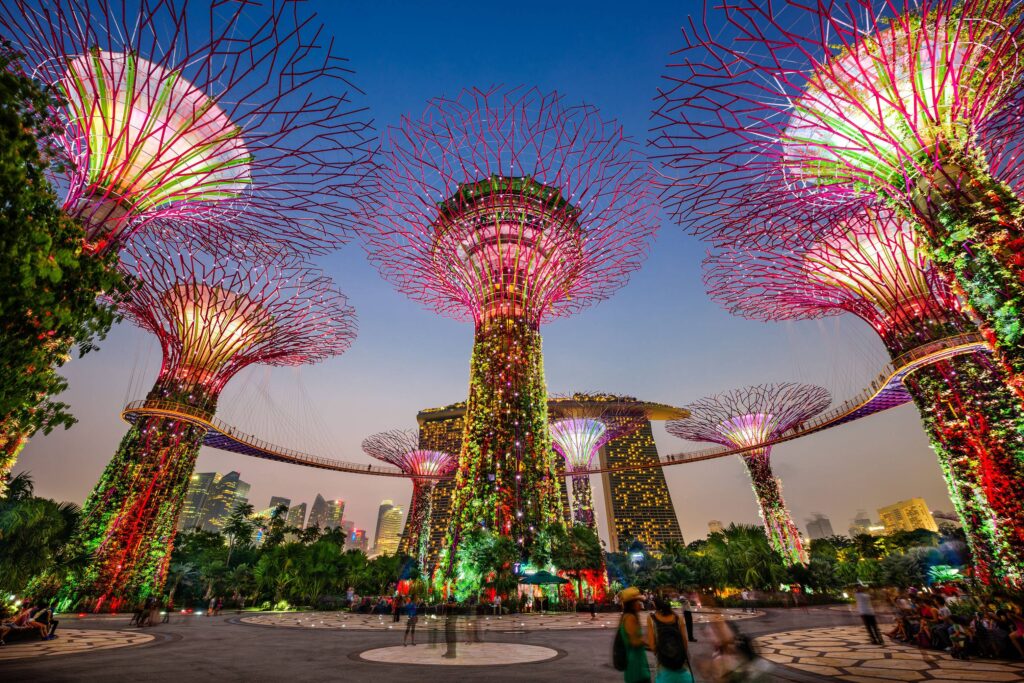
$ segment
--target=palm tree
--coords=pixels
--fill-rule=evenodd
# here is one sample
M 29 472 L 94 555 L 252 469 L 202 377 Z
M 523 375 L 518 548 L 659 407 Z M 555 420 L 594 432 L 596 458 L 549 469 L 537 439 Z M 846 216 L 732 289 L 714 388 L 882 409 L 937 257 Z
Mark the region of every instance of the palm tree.
M 226 566 L 230 567 L 230 562 L 233 549 L 236 544 L 248 545 L 251 541 L 255 528 L 251 518 L 254 513 L 254 505 L 247 503 L 239 503 L 224 524 L 223 532 L 227 537 L 229 542 Z
M 603 553 L 600 540 L 595 531 L 586 525 L 577 524 L 556 534 L 552 538 L 551 551 L 551 562 L 559 569 L 574 577 L 577 587 L 578 599 L 583 600 L 582 584 L 583 574 L 588 571 L 600 571 L 603 567 Z

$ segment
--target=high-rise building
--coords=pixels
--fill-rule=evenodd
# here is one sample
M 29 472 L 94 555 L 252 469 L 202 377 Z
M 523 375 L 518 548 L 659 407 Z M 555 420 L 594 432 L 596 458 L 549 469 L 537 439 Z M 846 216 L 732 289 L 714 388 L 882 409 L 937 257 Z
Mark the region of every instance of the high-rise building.
M 301 503 L 290 507 L 286 517 L 286 522 L 287 526 L 298 529 L 303 529 L 306 514 L 307 504 L 305 503 Z
M 318 493 L 310 510 L 307 526 L 318 526 L 323 529 L 340 527 L 342 523 L 345 504 L 344 500 L 328 500 Z
M 650 550 L 658 550 L 668 541 L 683 543 L 683 538 L 664 474 L 660 467 L 606 473 L 602 476 L 609 533 L 609 550 L 613 552 L 623 550 L 631 541 L 639 541 Z M 602 467 L 634 466 L 659 462 L 650 420 L 640 429 L 608 443 L 600 450 L 600 462 Z
M 355 531 L 354 523 L 350 520 L 344 520 L 341 525 L 342 531 L 346 540 L 346 547 L 349 548 L 351 547 L 351 540 L 354 529 Z
M 900 531 L 913 531 L 919 529 L 923 529 L 934 532 L 938 532 L 938 526 L 923 498 L 913 498 L 878 509 L 878 513 L 888 535 Z
M 848 532 L 851 538 L 860 535 L 870 534 L 869 530 L 872 525 L 871 520 L 863 509 L 857 511 L 851 522 Z
M 368 554 L 369 546 L 369 539 L 366 530 L 362 529 L 354 528 L 348 538 L 347 548 L 360 550 Z
M 192 473 L 177 526 L 179 531 L 202 529 L 203 516 L 211 490 L 219 474 L 212 472 Z
M 620 539 L 639 540 L 650 549 L 658 549 L 668 540 L 682 542 L 683 538 L 662 469 L 654 468 L 599 475 L 603 483 L 611 542 L 609 550 L 617 550 Z M 445 407 L 422 410 L 416 417 L 420 427 L 420 447 L 460 453 L 464 422 L 465 403 L 457 403 Z M 643 428 L 633 434 L 614 440 L 600 450 L 600 466 L 640 465 L 659 460 L 649 421 Z M 432 494 L 432 515 L 429 523 L 430 533 L 426 565 L 429 569 L 436 564 L 449 524 L 454 483 L 451 478 L 437 483 Z M 627 405 L 633 403 L 648 413 L 653 420 L 661 420 L 685 416 L 685 412 L 669 406 L 641 402 L 631 398 L 603 395 L 591 397 L 603 408 L 610 401 L 616 401 Z M 561 480 L 563 514 L 568 524 L 571 520 L 565 476 Z M 559 471 L 564 473 L 564 460 L 558 456 L 554 460 Z M 557 409 L 556 398 L 548 404 Z M 580 396 L 575 396 L 574 404 L 580 403 Z
M 834 532 L 829 518 L 820 513 L 814 513 L 811 519 L 807 520 L 807 525 L 808 537 L 812 540 L 827 538 L 833 536 Z
M 708 525 L 709 535 L 724 532 L 724 528 L 723 523 L 719 520 L 709 520 Z
M 221 530 L 226 520 L 239 504 L 247 503 L 251 485 L 241 480 L 238 472 L 233 471 L 225 475 L 217 473 L 196 473 L 192 475 L 186 496 L 185 505 L 178 524 L 178 529 L 201 529 L 206 531 L 217 532 Z
M 392 500 L 385 500 L 380 504 L 374 540 L 374 549 L 376 554 L 393 554 L 397 552 L 402 532 L 402 508 L 394 505 Z
M 291 502 L 289 498 L 277 496 L 272 496 L 268 505 L 268 509 L 273 509 L 282 504 L 287 508 L 291 508 Z

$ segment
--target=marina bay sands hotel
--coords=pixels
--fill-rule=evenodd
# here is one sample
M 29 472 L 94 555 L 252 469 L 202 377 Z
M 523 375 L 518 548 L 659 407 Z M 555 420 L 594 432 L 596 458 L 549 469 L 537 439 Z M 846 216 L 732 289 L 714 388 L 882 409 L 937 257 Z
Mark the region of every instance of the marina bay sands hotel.
M 659 466 L 642 469 L 600 473 L 601 478 L 605 504 L 605 517 L 609 531 L 609 552 L 624 550 L 635 540 L 656 551 L 669 541 L 683 542 L 683 538 L 663 471 Z M 646 419 L 640 429 L 608 442 L 599 451 L 599 465 L 601 469 L 658 463 L 659 458 L 651 427 L 651 420 L 666 420 L 687 416 L 686 411 L 666 405 L 644 402 L 625 396 L 577 394 L 568 399 L 550 398 L 548 403 L 550 415 L 559 416 L 559 401 L 571 401 L 575 407 L 592 404 L 596 413 L 611 405 L 624 410 L 634 409 L 644 414 Z M 465 403 L 461 402 L 444 407 L 421 410 L 416 417 L 420 428 L 420 448 L 460 453 L 463 434 Z M 449 522 L 454 479 L 439 482 L 433 491 L 428 564 L 436 562 Z M 565 476 L 561 480 L 566 521 L 570 521 Z M 565 465 L 561 458 L 555 458 L 560 467 Z

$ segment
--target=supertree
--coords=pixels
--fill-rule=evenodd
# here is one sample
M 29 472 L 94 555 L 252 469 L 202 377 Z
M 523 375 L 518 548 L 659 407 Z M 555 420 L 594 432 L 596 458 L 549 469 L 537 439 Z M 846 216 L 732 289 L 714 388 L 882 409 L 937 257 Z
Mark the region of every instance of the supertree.
M 432 494 L 438 478 L 450 475 L 457 465 L 457 456 L 446 452 L 421 448 L 418 429 L 406 430 L 393 430 L 379 433 L 366 438 L 362 443 L 363 450 L 372 457 L 398 467 L 412 477 L 413 489 L 405 529 L 401 541 L 400 549 L 415 556 L 422 566 L 426 557 L 429 538 L 429 523 L 432 512 Z
M 1005 152 L 1020 147 L 1020 115 L 1024 93 L 1024 61 L 1019 54 L 1024 38 L 1024 16 L 1015 0 L 825 0 L 821 2 L 740 0 L 725 4 L 699 27 L 692 21 L 661 97 L 653 143 L 676 178 L 664 191 L 676 218 L 716 240 L 756 233 L 778 236 L 812 229 L 810 221 L 776 221 L 780 203 L 796 203 L 817 214 L 827 206 L 859 206 L 879 198 L 906 216 L 937 269 L 982 320 L 982 331 L 1008 369 L 1015 390 L 1024 396 L 1024 210 L 1020 204 L 1018 162 Z M 816 224 L 825 230 L 830 222 L 826 217 Z
M 935 352 L 958 344 L 978 330 L 916 243 L 907 221 L 888 208 L 871 207 L 836 223 L 831 231 L 807 245 L 724 249 L 707 260 L 705 279 L 710 295 L 737 315 L 757 320 L 785 320 L 854 313 L 875 328 L 897 367 L 908 352 Z M 979 579 L 1020 585 L 1024 563 L 1024 453 L 1020 444 L 1024 433 L 1024 418 L 1017 397 L 1006 383 L 1006 374 L 985 352 L 977 351 L 940 359 L 910 373 L 904 383 L 919 410 L 971 548 Z
M 830 393 L 822 387 L 796 383 L 777 383 L 756 385 L 703 398 L 685 407 L 692 414 L 689 418 L 670 421 L 666 425 L 668 432 L 683 439 L 716 443 L 733 448 L 757 447 L 741 455 L 750 475 L 769 543 L 787 564 L 806 564 L 809 558 L 797 528 L 782 497 L 781 484 L 772 471 L 770 461 L 771 446 L 759 446 L 775 439 L 788 430 L 803 423 L 826 408 L 831 400 Z
M 261 4 L 232 0 L 204 3 L 185 0 L 14 0 L 0 4 L 0 36 L 25 55 L 22 66 L 61 96 L 53 113 L 59 131 L 50 141 L 63 163 L 51 166 L 64 211 L 82 221 L 87 237 L 85 250 L 98 253 L 114 251 L 135 230 L 148 229 L 170 236 L 187 235 L 224 251 L 274 253 L 285 247 L 308 252 L 328 250 L 346 237 L 353 223 L 353 205 L 364 197 L 369 185 L 361 181 L 372 169 L 373 132 L 363 107 L 353 102 L 358 91 L 347 81 L 350 74 L 319 22 L 294 0 L 274 0 Z M 10 470 L 32 430 L 17 420 L 0 416 L 0 477 Z M 57 357 L 70 350 L 75 340 L 59 339 Z
M 641 408 L 614 406 L 596 408 L 591 404 L 568 400 L 560 400 L 557 404 L 558 419 L 553 419 L 550 426 L 553 447 L 557 453 L 563 457 L 572 483 L 573 521 L 596 529 L 596 524 L 590 480 L 587 472 L 591 469 L 594 457 L 606 443 L 640 429 L 647 420 L 647 413 Z
M 657 226 L 651 170 L 617 124 L 602 120 L 594 106 L 566 106 L 559 94 L 520 89 L 465 90 L 453 99 L 432 99 L 421 119 L 406 118 L 385 133 L 378 192 L 382 202 L 366 214 L 370 258 L 398 289 L 445 315 L 475 323 L 464 436 L 452 502 L 453 520 L 446 543 L 443 577 L 454 576 L 455 548 L 463 535 L 473 528 L 486 528 L 515 539 L 528 560 L 537 530 L 559 519 L 559 493 L 550 441 L 540 331 L 542 322 L 573 313 L 612 294 L 640 264 Z
M 234 375 L 251 364 L 282 366 L 312 363 L 345 352 L 355 337 L 354 313 L 329 279 L 303 265 L 285 261 L 257 266 L 219 254 L 216 258 L 183 244 L 172 250 L 172 243 L 137 235 L 126 249 L 122 263 L 133 283 L 129 300 L 123 304 L 125 315 L 141 328 L 157 336 L 164 356 L 158 379 L 147 396 L 147 404 L 162 414 L 143 417 L 133 424 L 84 505 L 76 541 L 82 551 L 91 555 L 89 567 L 68 591 L 68 597 L 99 598 L 96 609 L 158 594 L 164 583 L 179 514 L 192 470 L 207 429 L 198 421 L 212 418 L 221 390 Z

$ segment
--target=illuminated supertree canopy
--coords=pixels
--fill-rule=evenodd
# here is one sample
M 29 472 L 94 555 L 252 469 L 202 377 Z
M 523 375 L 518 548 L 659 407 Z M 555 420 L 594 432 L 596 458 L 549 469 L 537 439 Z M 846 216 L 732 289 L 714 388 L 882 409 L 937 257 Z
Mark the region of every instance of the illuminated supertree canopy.
M 667 422 L 667 429 L 672 435 L 689 440 L 716 443 L 732 448 L 752 447 L 774 440 L 788 430 L 805 422 L 825 409 L 831 401 L 830 393 L 820 386 L 794 383 L 756 385 L 704 398 L 684 407 L 692 413 L 689 418 Z M 749 472 L 769 542 L 788 564 L 808 563 L 808 555 L 796 526 L 783 499 L 780 484 L 773 474 L 770 462 L 771 445 L 752 449 L 741 456 Z
M 260 4 L 219 0 L 211 4 L 172 0 L 13 0 L 0 7 L 0 34 L 25 54 L 33 76 L 55 87 L 65 100 L 55 113 L 64 126 L 55 143 L 67 161 L 55 183 L 64 189 L 64 209 L 83 220 L 92 249 L 107 249 L 155 219 L 175 219 L 162 225 L 205 238 L 209 245 L 257 251 L 282 245 L 301 246 L 305 252 L 333 247 L 350 232 L 354 204 L 370 187 L 360 181 L 371 171 L 373 135 L 363 107 L 356 105 L 345 62 L 332 54 L 332 42 L 316 19 L 292 0 Z
M 575 523 L 596 527 L 591 486 L 587 472 L 591 467 L 594 459 L 602 447 L 609 442 L 640 429 L 647 420 L 647 413 L 640 408 L 612 406 L 597 409 L 592 405 L 560 399 L 557 405 L 560 418 L 552 420 L 550 427 L 553 447 L 558 454 L 564 458 L 567 470 L 572 482 L 573 519 Z
M 877 331 L 895 361 L 911 350 L 938 351 L 977 330 L 917 245 L 906 221 L 889 209 L 870 209 L 839 222 L 817 242 L 801 247 L 724 248 L 707 261 L 705 278 L 709 294 L 735 314 L 761 321 L 812 318 L 849 312 L 861 317 Z M 939 360 L 912 372 L 904 383 L 919 409 L 968 539 L 979 578 L 1020 585 L 1024 542 L 1024 453 L 1019 440 L 1024 431 L 1024 415 L 1002 369 L 985 353 L 973 352 Z
M 664 191 L 676 219 L 714 240 L 784 237 L 813 228 L 809 220 L 777 220 L 781 204 L 795 204 L 816 215 L 821 229 L 830 225 L 825 208 L 859 206 L 880 198 L 907 217 L 937 270 L 983 321 L 982 332 L 1009 369 L 1018 394 L 1024 386 L 1024 300 L 1022 210 L 1015 150 L 1020 146 L 1024 63 L 1019 53 L 1024 33 L 1024 17 L 1013 0 L 832 0 L 809 4 L 795 0 L 773 3 L 742 0 L 714 10 L 727 26 L 722 32 L 691 23 L 661 96 L 653 144 L 675 178 Z
M 81 579 L 68 592 L 68 598 L 100 598 L 98 607 L 157 595 L 163 587 L 181 505 L 206 429 L 185 417 L 211 418 L 219 395 L 228 380 L 245 367 L 255 363 L 280 366 L 313 363 L 344 352 L 355 338 L 354 313 L 330 279 L 299 263 L 252 264 L 220 256 L 215 258 L 184 244 L 175 245 L 138 234 L 127 247 L 122 263 L 133 283 L 129 301 L 124 304 L 125 316 L 159 338 L 164 357 L 157 381 L 146 400 L 167 415 L 142 418 L 131 427 L 84 505 L 77 541 L 93 558 Z
M 594 106 L 567 106 L 558 94 L 518 89 L 465 90 L 453 99 L 434 99 L 420 118 L 406 118 L 385 133 L 377 194 L 382 202 L 367 212 L 369 257 L 398 289 L 445 315 L 474 322 L 476 328 L 464 438 L 452 504 L 454 513 L 443 575 L 453 576 L 455 553 L 450 552 L 469 529 L 484 527 L 513 537 L 528 554 L 538 527 L 559 520 L 560 498 L 551 450 L 539 328 L 542 322 L 570 314 L 609 296 L 640 266 L 657 226 L 651 169 L 617 124 L 603 120 Z
M 426 555 L 429 538 L 429 521 L 431 517 L 432 493 L 438 477 L 450 474 L 457 466 L 457 456 L 444 451 L 421 449 L 418 430 L 393 430 L 379 433 L 366 438 L 362 443 L 363 450 L 370 456 L 395 466 L 412 476 L 413 491 L 404 533 L 401 540 L 400 549 L 415 556 L 422 564 Z

